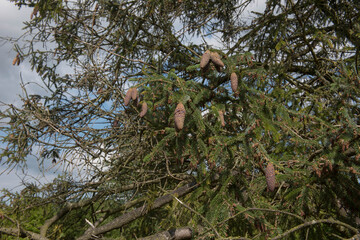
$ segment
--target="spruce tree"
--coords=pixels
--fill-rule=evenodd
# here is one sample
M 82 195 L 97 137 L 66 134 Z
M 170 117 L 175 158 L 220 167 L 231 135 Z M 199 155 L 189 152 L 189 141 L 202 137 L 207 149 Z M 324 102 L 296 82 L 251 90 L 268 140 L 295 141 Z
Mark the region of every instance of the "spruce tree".
M 360 41 L 359 3 L 348 0 L 329 1 L 307 0 L 267 0 L 264 12 L 252 12 L 250 21 L 245 17 L 252 1 L 217 1 L 159 0 L 111 1 L 13 0 L 20 8 L 31 7 L 34 11 L 25 26 L 27 33 L 23 38 L 28 41 L 15 44 L 14 66 L 28 61 L 41 78 L 48 93 L 43 95 L 24 94 L 22 106 L 6 105 L 0 116 L 7 124 L 1 126 L 4 148 L 1 153 L 1 164 L 24 167 L 32 154 L 41 162 L 48 161 L 76 170 L 89 168 L 89 174 L 80 178 L 68 172 L 46 185 L 24 183 L 24 188 L 19 194 L 3 190 L 0 227 L 1 236 L 35 239 L 192 239 L 339 239 L 359 237 L 360 214 L 359 85 L 358 64 Z M 209 44 L 214 39 L 221 39 L 221 44 Z

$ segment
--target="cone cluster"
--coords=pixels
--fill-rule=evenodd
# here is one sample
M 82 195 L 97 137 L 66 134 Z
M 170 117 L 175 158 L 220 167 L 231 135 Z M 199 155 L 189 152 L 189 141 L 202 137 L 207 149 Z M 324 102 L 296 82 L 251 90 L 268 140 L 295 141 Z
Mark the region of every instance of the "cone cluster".
M 218 52 L 211 52 L 210 50 L 206 50 L 202 56 L 200 62 L 200 67 L 204 73 L 210 68 L 211 63 L 214 65 L 218 72 L 221 72 L 225 65 L 222 61 L 220 56 Z M 178 130 L 183 130 L 186 112 L 184 105 L 182 103 L 178 103 L 177 107 L 176 107 L 174 115 L 175 127 Z M 124 99 L 124 105 L 127 107 L 132 99 L 134 101 L 138 99 L 138 93 L 136 88 L 130 88 L 127 92 Z M 231 86 L 234 93 L 236 93 L 238 85 L 238 77 L 234 71 L 230 76 Z M 140 117 L 144 117 L 146 115 L 148 108 L 147 104 L 144 100 L 141 107 L 141 111 L 139 114 Z M 224 114 L 224 110 L 219 110 L 219 116 L 222 128 L 225 126 Z
M 174 117 L 175 123 L 175 128 L 178 130 L 182 130 L 184 126 L 184 123 L 186 112 L 184 105 L 181 103 L 179 103 L 176 108 L 175 111 Z M 127 92 L 125 97 L 124 100 L 124 105 L 127 106 L 129 105 L 131 99 L 135 101 L 136 100 L 138 99 L 138 93 L 136 89 L 137 88 L 130 88 Z M 147 103 L 144 101 L 141 106 L 141 111 L 139 114 L 139 115 L 141 118 L 145 116 L 147 112 L 148 108 Z
M 273 164 L 270 162 L 269 162 L 266 168 L 265 172 L 267 187 L 269 191 L 274 191 L 275 187 L 275 172 Z
M 200 67 L 204 73 L 205 72 L 210 68 L 210 63 L 212 62 L 219 73 L 220 72 L 221 72 L 223 67 L 225 66 L 221 59 L 220 55 L 216 52 L 211 52 L 210 50 L 206 50 L 204 54 L 202 56 L 200 62 Z
M 210 67 L 210 64 L 213 63 L 218 72 L 221 72 L 225 65 L 224 65 L 218 52 L 211 52 L 210 50 L 206 50 L 202 56 L 200 62 L 200 67 L 203 72 L 207 72 Z M 230 76 L 231 87 L 233 92 L 236 94 L 237 94 L 238 82 L 238 77 L 236 73 L 234 72 L 232 72 Z
M 124 99 L 124 105 L 127 106 L 128 106 L 128 103 L 129 105 L 131 98 L 134 102 L 135 101 L 138 99 L 138 92 L 136 88 L 130 88 L 127 92 Z
M 19 52 L 13 60 L 12 65 L 19 65 L 20 63 L 20 57 Z
M 137 89 L 133 87 L 127 91 L 127 92 L 124 99 L 124 105 L 127 107 L 132 99 L 137 105 L 138 98 L 139 100 L 139 95 Z M 141 106 L 141 113 L 140 111 L 139 115 L 141 118 L 145 116 L 147 112 L 148 108 L 147 104 L 144 100 Z

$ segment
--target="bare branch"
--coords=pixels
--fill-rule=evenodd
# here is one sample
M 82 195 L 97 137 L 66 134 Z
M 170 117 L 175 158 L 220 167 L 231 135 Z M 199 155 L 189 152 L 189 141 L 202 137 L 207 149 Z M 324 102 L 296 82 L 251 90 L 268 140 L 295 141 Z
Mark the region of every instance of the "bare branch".
M 146 215 L 150 211 L 159 208 L 173 200 L 173 195 L 177 195 L 179 197 L 186 195 L 192 191 L 196 188 L 197 184 L 193 182 L 186 185 L 175 190 L 170 194 L 160 197 L 155 200 L 152 205 L 145 204 L 141 207 L 137 208 L 118 217 L 106 224 L 96 228 L 89 228 L 83 235 L 78 238 L 78 240 L 83 240 L 90 239 L 93 235 L 97 235 L 102 234 L 121 227 L 127 224 L 140 217 Z
M 88 199 L 90 200 L 83 201 L 76 203 L 66 203 L 66 205 L 55 215 L 51 218 L 46 220 L 44 224 L 40 227 L 40 235 L 44 237 L 46 236 L 46 233 L 49 227 L 54 223 L 60 219 L 66 214 L 70 211 L 75 209 L 80 208 L 92 203 L 94 200 L 92 199 Z
M 21 229 L 15 228 L 6 228 L 0 227 L 0 233 L 3 233 L 8 235 L 20 237 L 25 238 L 27 237 L 34 240 L 49 240 L 48 238 L 44 237 L 39 234 L 29 231 L 25 230 L 20 228 Z
M 143 238 L 138 238 L 138 240 L 180 240 L 191 239 L 192 237 L 192 229 L 188 227 L 182 227 L 184 228 L 171 229 L 167 231 L 165 231 Z
M 286 236 L 302 228 L 322 223 L 335 224 L 343 226 L 351 230 L 356 233 L 360 232 L 359 231 L 359 230 L 343 222 L 332 219 L 322 219 L 318 220 L 313 220 L 299 225 L 283 233 L 272 239 L 273 240 L 279 239 L 283 239 Z

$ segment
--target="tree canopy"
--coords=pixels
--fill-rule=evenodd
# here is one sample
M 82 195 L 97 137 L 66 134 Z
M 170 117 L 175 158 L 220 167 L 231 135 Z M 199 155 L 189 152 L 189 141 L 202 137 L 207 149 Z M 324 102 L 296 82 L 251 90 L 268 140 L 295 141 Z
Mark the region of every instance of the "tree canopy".
M 25 183 L 22 192 L 1 191 L 0 234 L 2 239 L 303 239 L 343 239 L 360 237 L 360 140 L 360 92 L 359 88 L 360 6 L 356 0 L 266 0 L 264 12 L 249 12 L 252 0 L 197 0 L 116 0 L 112 1 L 12 0 L 17 6 L 34 8 L 29 21 L 24 23 L 27 32 L 15 45 L 14 66 L 28 61 L 41 78 L 47 93 L 35 95 L 24 93 L 22 106 L 7 105 L 1 113 L 3 148 L 1 152 L 1 164 L 24 167 L 30 156 L 36 156 L 42 165 L 46 161 L 68 170 L 48 184 Z

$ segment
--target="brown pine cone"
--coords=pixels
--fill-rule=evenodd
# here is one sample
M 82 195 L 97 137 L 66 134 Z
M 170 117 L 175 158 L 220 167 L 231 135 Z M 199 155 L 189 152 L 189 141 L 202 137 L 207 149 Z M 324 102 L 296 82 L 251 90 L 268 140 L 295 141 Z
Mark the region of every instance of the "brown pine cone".
M 202 56 L 200 62 L 200 68 L 203 70 L 205 70 L 207 65 L 209 64 L 211 52 L 208 50 L 206 50 L 204 54 Z
M 175 121 L 175 125 L 176 129 L 180 130 L 183 129 L 184 123 L 186 112 L 183 104 L 181 103 L 179 103 L 176 108 L 175 111 L 175 117 L 174 115 Z
M 270 162 L 269 162 L 265 171 L 266 181 L 268 190 L 270 191 L 274 191 L 275 187 L 275 172 L 273 164 Z
M 131 97 L 133 101 L 134 99 L 134 101 L 138 99 L 138 92 L 136 88 L 131 88 L 133 89 L 132 92 Z
M 14 64 L 19 65 L 20 63 L 20 61 L 19 52 L 13 60 L 12 65 L 16 65 Z
M 141 118 L 144 117 L 147 112 L 148 109 L 147 104 L 145 101 L 142 103 L 142 106 L 141 111 L 139 115 Z
M 128 89 L 128 90 L 124 99 L 124 105 L 127 106 L 129 105 L 127 104 L 129 104 L 132 97 L 133 88 L 132 88 Z
M 220 110 L 218 111 L 221 123 L 221 126 L 224 127 L 225 127 L 224 115 L 224 111 L 222 110 Z
M 15 57 L 12 62 L 12 65 L 15 65 L 17 62 L 18 57 Z
M 230 77 L 232 91 L 235 93 L 236 93 L 238 86 L 238 77 L 236 73 L 234 72 L 233 72 Z
M 211 61 L 214 63 L 218 70 L 219 72 L 219 69 L 223 68 L 225 66 L 221 59 L 220 55 L 216 52 L 211 52 L 210 57 Z

